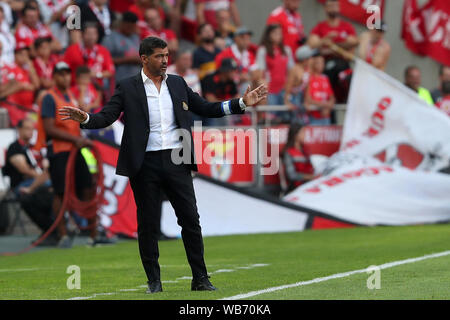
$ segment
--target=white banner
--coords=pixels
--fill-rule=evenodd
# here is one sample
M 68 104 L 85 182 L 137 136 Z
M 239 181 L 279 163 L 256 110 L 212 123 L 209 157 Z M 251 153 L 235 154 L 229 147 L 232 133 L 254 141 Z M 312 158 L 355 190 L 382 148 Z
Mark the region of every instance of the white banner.
M 344 220 L 365 225 L 398 225 L 432 223 L 450 220 L 450 175 L 435 172 L 449 166 L 450 150 L 450 118 L 444 113 L 420 100 L 415 92 L 407 88 L 401 83 L 361 61 L 356 62 L 348 104 L 341 151 L 328 160 L 322 172 L 322 177 L 301 186 L 285 197 L 286 201 L 305 206 Z
M 448 166 L 450 162 L 450 117 L 438 109 L 423 102 L 416 93 L 408 88 L 398 81 L 361 60 L 357 60 L 354 72 L 349 96 L 341 149 L 365 156 L 372 156 L 390 164 L 398 164 L 413 169 L 437 171 Z
M 442 173 L 414 171 L 398 166 L 391 166 L 371 157 L 367 157 L 341 152 L 330 158 L 326 175 L 320 178 L 301 186 L 285 197 L 285 201 L 297 204 L 326 213 L 332 216 L 351 222 L 364 225 L 398 225 L 431 223 L 445 221 L 450 221 L 450 176 Z
M 239 234 L 264 233 L 304 231 L 308 216 L 308 214 L 300 211 L 282 206 L 250 196 L 233 189 L 198 178 L 195 178 L 194 182 L 197 204 L 203 235 L 208 236 Z M 173 209 L 169 202 L 163 201 L 161 228 L 164 233 L 168 235 L 175 236 L 180 235 L 181 230 L 177 223 L 177 219 Z

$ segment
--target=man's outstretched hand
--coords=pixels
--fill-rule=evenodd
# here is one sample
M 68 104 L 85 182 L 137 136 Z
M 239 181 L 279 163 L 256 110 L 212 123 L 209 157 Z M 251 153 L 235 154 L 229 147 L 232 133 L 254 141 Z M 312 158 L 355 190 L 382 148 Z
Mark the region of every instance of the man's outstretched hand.
M 80 123 L 84 122 L 87 118 L 87 113 L 84 111 L 80 109 L 73 107 L 68 106 L 64 106 L 59 109 L 59 115 L 63 117 L 62 120 L 72 120 L 76 121 Z
M 266 84 L 263 84 L 251 91 L 250 90 L 250 85 L 247 89 L 243 97 L 243 101 L 246 106 L 251 106 L 255 105 L 267 97 L 267 88 Z

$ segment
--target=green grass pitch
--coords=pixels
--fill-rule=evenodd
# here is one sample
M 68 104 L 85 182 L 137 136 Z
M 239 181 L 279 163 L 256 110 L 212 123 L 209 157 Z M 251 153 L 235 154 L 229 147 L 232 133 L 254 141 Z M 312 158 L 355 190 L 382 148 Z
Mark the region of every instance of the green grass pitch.
M 77 246 L 71 249 L 48 249 L 15 256 L 0 256 L 0 299 L 66 299 L 80 297 L 94 299 L 219 299 L 250 292 L 294 283 L 396 261 L 450 250 L 450 224 L 398 227 L 364 227 L 287 233 L 205 237 L 205 257 L 212 283 L 220 289 L 216 292 L 190 292 L 190 272 L 181 240 L 160 242 L 160 258 L 163 292 L 151 295 L 144 294 L 146 281 L 138 252 L 137 241 L 123 241 L 115 245 L 92 248 L 85 246 Z M 380 279 L 381 289 L 367 289 L 367 280 L 370 275 L 365 272 L 345 277 L 253 296 L 248 299 L 450 299 L 450 255 L 447 255 L 381 270 Z M 80 269 L 80 289 L 67 289 L 67 280 L 71 275 L 66 272 L 69 265 L 77 265 Z

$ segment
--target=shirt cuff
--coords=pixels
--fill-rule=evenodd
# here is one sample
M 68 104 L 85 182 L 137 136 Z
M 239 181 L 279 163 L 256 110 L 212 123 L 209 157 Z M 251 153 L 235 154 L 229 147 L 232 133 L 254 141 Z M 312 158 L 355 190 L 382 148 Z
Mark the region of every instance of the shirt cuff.
M 239 103 L 241 110 L 243 110 L 247 107 L 244 102 L 242 97 L 241 99 L 240 97 L 239 102 Z
M 82 125 L 83 123 L 83 125 L 88 123 L 90 118 L 89 115 L 89 113 L 87 113 L 87 117 L 85 121 L 81 122 Z

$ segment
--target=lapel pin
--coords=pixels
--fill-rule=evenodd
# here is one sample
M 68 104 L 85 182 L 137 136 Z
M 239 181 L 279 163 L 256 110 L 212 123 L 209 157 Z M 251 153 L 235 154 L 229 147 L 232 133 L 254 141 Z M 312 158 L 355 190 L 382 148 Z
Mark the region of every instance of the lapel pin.
M 182 106 L 183 104 L 183 109 L 187 111 L 188 110 L 188 106 L 183 100 Z

